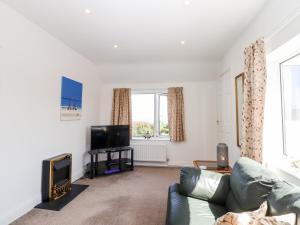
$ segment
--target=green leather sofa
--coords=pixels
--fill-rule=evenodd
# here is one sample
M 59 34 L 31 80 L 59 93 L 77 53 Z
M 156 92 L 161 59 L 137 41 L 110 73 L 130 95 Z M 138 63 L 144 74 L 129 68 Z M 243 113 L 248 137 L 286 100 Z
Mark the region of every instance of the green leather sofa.
M 167 212 L 166 225 L 213 225 L 216 219 L 221 216 L 230 211 L 235 212 L 249 211 L 257 209 L 266 199 L 268 203 L 268 215 L 279 215 L 293 212 L 297 214 L 297 225 L 300 225 L 300 188 L 282 180 L 256 162 L 248 158 L 241 157 L 235 164 L 231 175 L 225 175 L 209 171 L 192 168 L 182 168 L 180 174 L 180 183 L 170 186 L 168 197 L 168 207 Z

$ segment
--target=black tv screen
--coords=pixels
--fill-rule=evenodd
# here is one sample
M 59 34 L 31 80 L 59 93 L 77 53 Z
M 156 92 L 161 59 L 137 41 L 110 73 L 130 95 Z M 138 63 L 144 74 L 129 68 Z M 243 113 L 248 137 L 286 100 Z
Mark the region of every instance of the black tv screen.
M 129 126 L 127 125 L 111 125 L 109 126 L 92 126 L 91 129 L 91 150 L 107 148 L 122 147 L 129 146 Z

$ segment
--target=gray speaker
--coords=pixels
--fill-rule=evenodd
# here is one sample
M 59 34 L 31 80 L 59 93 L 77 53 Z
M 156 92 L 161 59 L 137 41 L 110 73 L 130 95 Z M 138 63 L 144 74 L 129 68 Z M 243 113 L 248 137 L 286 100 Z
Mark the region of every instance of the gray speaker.
M 225 168 L 229 166 L 228 157 L 228 146 L 224 143 L 219 143 L 217 146 L 217 164 L 218 168 Z

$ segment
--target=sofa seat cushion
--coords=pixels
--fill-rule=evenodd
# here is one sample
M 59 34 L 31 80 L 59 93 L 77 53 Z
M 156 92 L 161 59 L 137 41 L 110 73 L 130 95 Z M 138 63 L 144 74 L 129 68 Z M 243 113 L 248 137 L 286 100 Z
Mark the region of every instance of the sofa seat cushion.
M 178 184 L 174 184 L 176 185 L 171 186 L 169 190 L 168 207 L 167 216 L 167 220 L 166 225 L 212 225 L 215 223 L 216 219 L 227 213 L 226 208 L 223 206 L 194 198 L 181 195 L 178 191 Z
M 253 210 L 257 208 L 264 202 L 271 191 L 273 186 L 278 180 L 273 174 L 258 163 L 248 158 L 242 157 L 235 163 L 232 174 L 230 177 L 230 186 L 232 194 L 234 198 L 238 204 L 241 211 L 246 211 Z M 231 201 L 226 201 L 226 206 L 229 211 L 235 211 L 231 208 L 231 204 L 227 204 Z

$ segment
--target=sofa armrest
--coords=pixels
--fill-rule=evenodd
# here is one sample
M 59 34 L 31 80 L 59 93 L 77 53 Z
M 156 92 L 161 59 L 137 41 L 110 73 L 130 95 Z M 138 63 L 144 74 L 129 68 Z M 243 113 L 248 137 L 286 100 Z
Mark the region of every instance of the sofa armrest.
M 185 167 L 181 169 L 180 176 L 180 183 L 178 187 L 180 194 L 195 198 L 196 198 L 219 204 L 225 204 L 227 196 L 230 190 L 230 175 L 222 174 L 211 171 Z
M 188 202 L 187 197 L 180 194 L 178 190 L 180 185 L 176 183 L 169 187 L 168 196 L 167 210 L 166 221 L 166 225 L 188 225 L 190 221 L 190 210 L 189 208 L 190 206 Z

